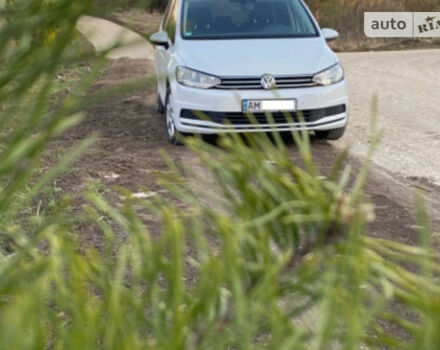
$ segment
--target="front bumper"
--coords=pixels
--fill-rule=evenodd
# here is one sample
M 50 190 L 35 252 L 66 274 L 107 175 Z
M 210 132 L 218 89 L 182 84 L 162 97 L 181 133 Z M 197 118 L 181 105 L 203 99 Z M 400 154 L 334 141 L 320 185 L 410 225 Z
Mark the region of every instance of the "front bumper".
M 323 86 L 293 89 L 282 89 L 270 91 L 264 90 L 238 90 L 196 89 L 183 86 L 176 83 L 172 85 L 173 106 L 174 118 L 176 129 L 185 133 L 191 133 L 210 134 L 230 132 L 255 132 L 305 130 L 330 130 L 345 127 L 348 120 L 348 104 L 345 80 L 339 83 L 329 86 Z M 297 99 L 297 111 L 305 111 L 304 116 L 309 111 L 324 110 L 338 106 L 346 106 L 338 113 L 323 114 L 320 118 L 298 118 L 294 116 L 288 119 L 278 118 L 271 123 L 269 117 L 267 122 L 249 123 L 249 121 L 239 122 L 244 119 L 241 113 L 243 99 Z M 228 123 L 223 123 L 217 118 L 199 118 L 189 117 L 188 111 L 197 111 L 196 115 L 206 114 L 210 116 L 215 114 L 228 116 Z M 236 122 L 231 120 L 235 114 L 239 118 Z

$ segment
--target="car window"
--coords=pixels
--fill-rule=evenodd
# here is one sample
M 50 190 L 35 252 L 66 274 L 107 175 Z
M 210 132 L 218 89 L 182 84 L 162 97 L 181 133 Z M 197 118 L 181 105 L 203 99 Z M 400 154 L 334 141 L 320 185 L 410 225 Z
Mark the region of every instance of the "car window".
M 170 39 L 173 43 L 175 41 L 176 29 L 177 18 L 178 2 L 177 0 L 171 0 L 167 9 L 164 20 L 163 25 L 163 29 L 167 32 Z
M 182 23 L 182 35 L 184 39 L 218 39 L 282 37 L 303 37 L 318 36 L 317 30 L 311 18 L 303 4 L 300 0 L 183 0 Z

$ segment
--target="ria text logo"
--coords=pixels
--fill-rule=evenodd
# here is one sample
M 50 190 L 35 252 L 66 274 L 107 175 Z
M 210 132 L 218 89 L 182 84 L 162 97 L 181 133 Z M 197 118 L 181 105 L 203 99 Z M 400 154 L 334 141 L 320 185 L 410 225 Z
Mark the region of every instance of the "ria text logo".
M 436 32 L 438 35 L 440 31 L 440 13 L 438 13 L 436 17 L 434 15 L 430 17 L 429 15 L 424 19 L 425 23 L 417 25 L 418 34 L 421 35 L 425 34 L 428 35 Z
M 434 12 L 427 13 L 417 12 L 366 12 L 364 15 L 364 29 L 366 36 L 371 37 L 401 37 L 399 38 L 408 37 L 418 38 L 425 37 L 440 37 L 440 13 Z

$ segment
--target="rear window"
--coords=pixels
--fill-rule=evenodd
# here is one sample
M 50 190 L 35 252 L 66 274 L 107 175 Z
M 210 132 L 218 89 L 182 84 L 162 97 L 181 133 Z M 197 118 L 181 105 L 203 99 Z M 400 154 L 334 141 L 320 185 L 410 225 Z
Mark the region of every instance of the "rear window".
M 182 21 L 182 38 L 187 39 L 225 39 L 305 37 L 319 36 L 313 22 L 301 1 L 295 0 L 183 0 Z

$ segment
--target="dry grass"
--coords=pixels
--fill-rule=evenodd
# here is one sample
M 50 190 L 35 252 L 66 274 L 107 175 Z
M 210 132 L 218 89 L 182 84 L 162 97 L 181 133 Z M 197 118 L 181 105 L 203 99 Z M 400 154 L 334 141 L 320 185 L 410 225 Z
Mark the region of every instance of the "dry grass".
M 440 2 L 437 0 L 400 0 L 404 8 L 408 11 L 421 12 L 425 12 L 438 11 L 440 8 Z
M 353 51 L 376 50 L 424 48 L 440 47 L 440 39 L 420 39 L 416 40 L 400 39 L 383 39 L 379 38 L 375 39 L 367 38 L 364 33 L 363 22 L 364 12 L 387 11 L 440 11 L 440 0 L 305 0 L 319 20 L 321 27 L 329 27 L 338 30 L 341 34 L 341 38 L 330 45 L 337 51 Z M 147 38 L 159 28 L 162 14 L 157 12 L 151 13 L 142 8 L 136 8 L 122 9 L 112 13 L 111 19 L 118 23 L 127 27 L 143 35 Z
M 132 8 L 134 9 L 122 10 L 118 11 L 112 14 L 112 19 L 119 23 L 124 25 L 133 30 L 147 37 L 148 37 L 159 29 L 160 23 L 162 18 L 162 14 L 156 12 L 150 13 L 142 9 Z
M 341 39 L 332 44 L 333 48 L 339 51 L 374 50 L 375 49 L 398 49 L 440 47 L 440 40 L 426 39 L 422 40 L 394 39 L 375 39 L 367 38 L 364 33 L 364 12 L 391 12 L 408 11 L 427 12 L 440 10 L 440 2 L 437 0 L 312 0 L 308 2 L 319 21 L 322 27 L 327 27 L 334 28 L 341 33 Z

